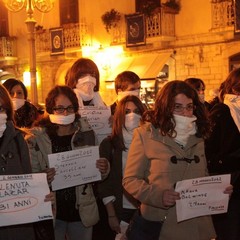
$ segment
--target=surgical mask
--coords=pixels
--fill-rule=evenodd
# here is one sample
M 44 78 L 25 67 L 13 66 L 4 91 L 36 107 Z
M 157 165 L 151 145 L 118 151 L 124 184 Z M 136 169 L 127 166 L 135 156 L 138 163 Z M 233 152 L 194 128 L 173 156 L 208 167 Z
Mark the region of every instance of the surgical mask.
M 13 108 L 15 111 L 22 107 L 25 103 L 26 100 L 25 99 L 13 98 L 12 99 Z
M 137 90 L 127 91 L 118 92 L 117 100 L 120 101 L 125 97 L 128 96 L 133 95 L 139 97 L 140 95 L 140 90 L 139 89 L 135 89 Z
M 131 112 L 131 113 L 126 114 L 125 119 L 125 126 L 128 131 L 131 131 L 138 127 L 140 122 L 141 116 L 135 113 Z
M 6 113 L 1 113 L 0 116 L 0 139 L 2 137 L 4 132 L 6 129 L 7 115 Z
M 75 114 L 64 115 L 50 114 L 49 117 L 51 122 L 56 124 L 63 125 L 67 125 L 73 123 L 75 119 Z
M 176 138 L 175 136 L 175 141 L 184 146 L 187 144 L 188 139 L 190 135 L 194 135 L 196 132 L 196 124 L 195 122 L 197 118 L 195 116 L 189 117 L 173 114 L 174 119 L 176 124 L 175 130 L 177 134 Z
M 205 94 L 198 94 L 199 99 L 203 104 L 205 101 Z
M 79 79 L 75 90 L 76 94 L 79 94 L 83 101 L 89 101 L 93 99 L 94 95 L 94 88 L 96 85 L 96 78 L 89 75 L 88 75 L 84 77 Z

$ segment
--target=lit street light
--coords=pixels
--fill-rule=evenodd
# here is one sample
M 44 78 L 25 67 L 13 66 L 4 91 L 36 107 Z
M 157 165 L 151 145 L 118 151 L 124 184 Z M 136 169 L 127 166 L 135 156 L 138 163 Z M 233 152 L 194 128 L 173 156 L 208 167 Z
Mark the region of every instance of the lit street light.
M 30 56 L 29 60 L 30 64 L 30 68 L 31 88 L 31 98 L 33 104 L 38 104 L 37 82 L 36 77 L 36 59 L 35 38 L 35 26 L 36 22 L 33 16 L 33 13 L 35 8 L 44 13 L 48 12 L 53 8 L 54 0 L 3 0 L 3 1 L 5 5 L 10 11 L 17 12 L 25 8 L 27 14 L 27 18 L 25 22 L 27 26 L 28 33 L 29 49 Z

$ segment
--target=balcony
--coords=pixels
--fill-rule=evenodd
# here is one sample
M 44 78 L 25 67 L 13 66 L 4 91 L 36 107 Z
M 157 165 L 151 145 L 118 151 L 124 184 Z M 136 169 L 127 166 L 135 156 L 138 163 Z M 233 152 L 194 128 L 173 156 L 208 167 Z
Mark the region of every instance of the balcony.
M 233 2 L 232 0 L 212 0 L 212 27 L 211 31 L 216 32 L 223 32 L 232 31 L 234 30 L 235 16 L 235 12 Z
M 16 46 L 17 42 L 17 38 L 15 37 L 0 37 L 0 61 L 11 60 L 12 60 L 16 59 L 17 55 Z
M 155 13 L 152 15 L 148 17 L 146 17 L 146 23 L 145 21 L 146 29 L 146 36 L 147 38 L 160 37 L 175 37 L 175 14 L 167 12 L 162 8 L 161 8 L 159 12 Z
M 79 48 L 81 47 L 80 40 L 80 28 L 78 23 L 73 23 L 75 24 L 67 24 L 63 26 L 63 38 L 64 48 L 65 50 L 75 48 Z M 42 29 L 38 31 L 36 31 L 36 51 L 37 53 L 50 52 L 51 50 L 51 42 L 50 29 Z

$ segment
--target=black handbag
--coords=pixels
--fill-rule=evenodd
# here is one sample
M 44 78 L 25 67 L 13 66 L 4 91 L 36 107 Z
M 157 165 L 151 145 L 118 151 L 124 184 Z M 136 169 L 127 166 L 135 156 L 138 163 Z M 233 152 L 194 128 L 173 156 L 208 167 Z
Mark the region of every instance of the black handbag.
M 146 220 L 141 214 L 140 210 L 137 210 L 134 215 L 130 222 L 128 227 L 126 231 L 126 235 L 128 240 L 158 240 L 160 235 L 160 233 L 163 223 L 163 221 L 154 221 Z
M 53 220 L 49 219 L 51 220 L 47 220 L 36 222 L 33 223 L 34 231 L 35 235 L 35 239 L 38 240 L 55 240 L 54 232 L 53 221 Z

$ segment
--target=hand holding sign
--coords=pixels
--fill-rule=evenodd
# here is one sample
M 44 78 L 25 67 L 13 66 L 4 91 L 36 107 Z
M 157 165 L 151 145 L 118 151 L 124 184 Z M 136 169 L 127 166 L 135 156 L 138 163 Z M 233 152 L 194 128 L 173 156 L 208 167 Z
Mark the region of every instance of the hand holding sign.
M 229 187 L 230 183 L 230 173 L 225 175 L 219 175 L 206 177 L 187 180 L 177 182 L 175 190 L 180 193 L 180 198 L 182 199 L 176 201 L 177 219 L 178 222 L 181 221 L 199 216 L 218 214 L 227 212 L 229 198 L 228 194 L 224 193 L 227 188 Z

